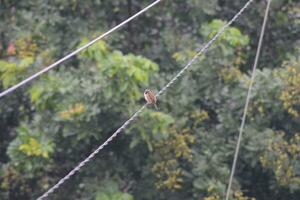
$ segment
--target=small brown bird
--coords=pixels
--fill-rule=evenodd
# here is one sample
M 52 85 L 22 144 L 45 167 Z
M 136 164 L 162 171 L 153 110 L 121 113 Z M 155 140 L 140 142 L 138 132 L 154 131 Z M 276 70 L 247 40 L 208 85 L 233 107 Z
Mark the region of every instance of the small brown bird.
M 144 97 L 147 102 L 147 104 L 153 105 L 151 104 L 153 104 L 157 111 L 158 109 L 158 108 L 156 104 L 157 99 L 154 92 L 148 89 L 146 89 L 144 93 Z

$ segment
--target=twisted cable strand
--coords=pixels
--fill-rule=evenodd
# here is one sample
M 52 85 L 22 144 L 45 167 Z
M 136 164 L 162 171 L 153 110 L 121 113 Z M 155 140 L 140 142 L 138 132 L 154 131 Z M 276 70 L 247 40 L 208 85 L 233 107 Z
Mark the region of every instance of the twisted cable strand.
M 46 72 L 72 57 L 87 48 L 105 37 L 123 26 L 137 17 L 145 12 L 149 9 L 157 4 L 163 0 L 156 0 L 156 1 L 146 7 L 134 15 L 127 19 L 108 31 L 89 42 L 81 47 L 65 56 L 54 63 L 44 68 L 43 69 L 27 78 L 13 86 L 7 89 L 0 93 L 0 98 L 1 98 L 17 89 L 22 86 L 33 80 Z
M 133 121 L 137 118 L 140 113 L 145 109 L 146 105 L 143 106 L 118 129 L 102 144 L 93 152 L 85 159 L 81 162 L 72 170 L 64 177 L 61 179 L 53 186 L 46 192 L 41 196 L 37 198 L 37 200 L 41 200 L 47 197 L 48 197 L 48 195 L 52 193 L 58 188 L 73 175 L 83 167 L 83 166 L 94 158 L 96 154 L 98 154 L 100 150 L 101 150 L 106 146 L 122 131 Z
M 265 11 L 264 20 L 263 22 L 261 31 L 257 50 L 251 76 L 251 79 L 247 94 L 246 101 L 244 109 L 241 123 L 239 131 L 239 134 L 236 147 L 230 176 L 227 190 L 226 195 L 226 200 L 228 200 L 229 199 L 232 183 L 236 167 L 239 152 L 240 148 L 240 144 L 242 139 L 243 133 L 244 128 L 249 104 L 251 97 L 251 93 L 253 86 L 253 85 L 255 78 L 255 73 L 259 58 L 261 50 L 266 24 L 268 19 L 268 15 L 270 6 L 271 0 L 268 0 L 267 6 Z
M 118 129 L 102 144 L 93 152 L 85 159 L 81 162 L 72 170 L 64 177 L 60 180 L 46 192 L 36 200 L 41 200 L 45 198 L 51 193 L 55 191 L 58 188 L 67 180 L 78 171 L 97 154 L 101 150 L 110 142 L 123 130 L 134 120 L 135 120 L 146 107 L 146 103 L 129 119 Z M 195 55 L 179 73 L 164 87 L 156 94 L 157 97 L 164 93 L 179 77 L 183 75 L 183 74 L 201 54 L 205 53 L 206 51 L 217 38 L 234 22 L 249 5 L 253 0 L 249 0 L 244 6 L 228 23 L 224 25 L 212 39 Z
M 195 62 L 198 57 L 207 51 L 207 50 L 212 44 L 215 40 L 217 40 L 220 35 L 236 20 L 244 11 L 250 4 L 253 0 L 249 0 L 242 8 L 228 23 L 224 25 L 210 41 L 201 49 L 200 50 L 188 63 L 170 82 L 163 88 L 158 92 L 156 96 L 158 97 L 159 96 L 167 90 L 179 77 L 183 75 L 186 70 L 191 66 L 193 62 Z

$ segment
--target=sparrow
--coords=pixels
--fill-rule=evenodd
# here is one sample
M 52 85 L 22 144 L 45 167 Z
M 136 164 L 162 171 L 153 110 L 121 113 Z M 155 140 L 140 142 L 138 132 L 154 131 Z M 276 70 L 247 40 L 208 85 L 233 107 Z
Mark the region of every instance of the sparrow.
M 156 104 L 157 99 L 154 92 L 148 89 L 147 88 L 144 92 L 144 97 L 147 102 L 147 104 L 151 104 L 149 105 L 153 104 L 156 110 L 158 110 L 158 108 Z

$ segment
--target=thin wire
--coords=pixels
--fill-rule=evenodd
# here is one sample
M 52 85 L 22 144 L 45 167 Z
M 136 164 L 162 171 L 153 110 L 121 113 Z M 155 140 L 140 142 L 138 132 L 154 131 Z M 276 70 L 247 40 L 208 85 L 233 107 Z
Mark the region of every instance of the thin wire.
M 197 53 L 188 63 L 170 82 L 163 88 L 158 92 L 156 96 L 158 97 L 159 96 L 173 84 L 179 77 L 183 75 L 183 74 L 192 64 L 199 56 L 207 51 L 207 50 L 218 37 L 233 23 L 250 4 L 253 0 L 249 0 L 244 6 L 229 22 L 223 26 L 213 38 Z
M 157 4 L 163 0 L 156 0 L 156 1 L 146 7 L 134 15 L 124 21 L 108 31 L 94 39 L 93 40 L 74 51 L 50 65 L 44 68 L 38 72 L 27 78 L 15 85 L 7 89 L 0 93 L 0 98 L 12 92 L 22 86 L 26 84 L 39 76 L 53 68 L 72 57 L 85 49 L 92 45 L 98 41 L 102 39 L 116 30 L 120 28 L 137 17 L 148 10 L 149 9 Z
M 37 199 L 37 200 L 41 200 L 47 197 L 50 193 L 54 192 L 57 188 L 59 188 L 61 184 L 62 184 L 73 175 L 78 171 L 88 162 L 93 158 L 94 158 L 96 154 L 98 154 L 100 150 L 101 150 L 110 142 L 123 130 L 133 121 L 137 118 L 140 113 L 145 109 L 146 105 L 143 106 L 118 129 L 102 144 L 93 152 L 85 159 L 81 162 L 72 170 L 64 177 L 61 179 L 53 186 L 46 192 L 41 196 L 38 198 Z
M 232 183 L 236 167 L 239 152 L 240 148 L 240 144 L 242 139 L 247 113 L 249 104 L 251 97 L 251 93 L 253 86 L 253 85 L 255 78 L 255 73 L 259 58 L 261 50 L 266 24 L 268 19 L 268 15 L 270 6 L 271 0 L 268 0 L 267 6 L 265 12 L 264 18 L 261 31 L 257 50 L 251 76 L 251 79 L 247 94 L 246 101 L 243 113 L 241 124 L 240 126 L 238 139 L 235 151 L 234 159 L 233 162 L 227 190 L 226 195 L 226 200 L 228 200 L 229 199 Z
M 61 179 L 53 186 L 50 189 L 37 199 L 37 200 L 41 200 L 45 198 L 51 193 L 52 193 L 58 188 L 67 180 L 72 176 L 84 166 L 102 149 L 110 142 L 123 130 L 133 121 L 137 118 L 142 111 L 146 108 L 146 104 L 145 104 L 133 115 L 118 129 L 102 144 L 93 152 L 85 159 L 81 162 L 72 170 L 64 177 Z M 157 97 L 161 95 L 164 92 L 181 76 L 202 53 L 206 52 L 206 51 L 217 38 L 228 28 L 230 24 L 232 24 L 249 5 L 253 0 L 249 0 L 244 6 L 228 23 L 224 25 L 216 35 L 197 53 L 187 64 L 171 81 L 156 94 Z

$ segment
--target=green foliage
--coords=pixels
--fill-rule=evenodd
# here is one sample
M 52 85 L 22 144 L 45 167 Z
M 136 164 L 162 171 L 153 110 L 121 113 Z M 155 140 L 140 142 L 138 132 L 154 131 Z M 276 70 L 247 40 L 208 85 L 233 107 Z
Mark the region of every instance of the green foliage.
M 102 190 L 97 193 L 96 196 L 95 200 L 134 200 L 133 196 L 128 193 L 119 191 L 118 186 L 117 184 L 111 181 L 108 181 Z
M 138 144 L 143 141 L 147 144 L 149 150 L 153 152 L 153 143 L 169 136 L 169 128 L 175 121 L 170 115 L 160 112 L 155 112 L 145 111 L 141 116 L 141 121 L 134 125 L 126 132 L 130 134 L 131 132 L 138 133 L 138 135 L 135 135 L 133 139 L 130 144 L 131 149 L 132 148 L 134 147 Z
M 234 27 L 231 27 L 227 29 L 218 40 L 223 43 L 227 44 L 234 47 L 239 46 L 244 46 L 248 45 L 249 41 L 249 37 L 247 35 L 243 35 L 239 29 Z M 217 20 L 214 20 L 208 24 L 203 25 L 200 30 L 200 33 L 203 34 L 204 38 L 211 39 L 220 29 L 222 27 L 227 23 L 221 20 L 215 19 Z
M 300 98 L 299 99 L 300 94 L 299 87 L 298 88 L 300 81 L 300 62 L 299 57 L 298 59 L 288 62 L 284 63 L 284 68 L 280 70 L 275 72 L 276 76 L 281 78 L 284 85 L 284 86 L 281 93 L 279 98 L 282 102 L 284 107 L 287 111 L 290 114 L 296 118 L 300 117 L 299 116 L 299 112 Z
M 0 68 L 2 84 L 3 84 L 4 88 L 6 88 L 14 84 L 18 83 L 18 82 L 22 76 L 19 75 L 23 73 L 24 73 L 29 65 L 32 64 L 32 59 L 25 59 L 21 61 L 19 65 L 17 65 L 17 64 L 4 61 L 0 61 L 0 64 L 1 68 Z
M 132 196 L 126 193 L 122 193 L 121 192 L 117 193 L 109 194 L 101 193 L 96 196 L 96 200 L 133 200 Z
M 232 200 L 255 200 L 255 198 L 251 198 L 244 195 L 243 192 L 239 191 L 235 191 L 233 194 Z M 220 200 L 221 198 L 218 194 L 213 191 L 213 188 L 209 188 L 208 191 L 210 194 L 203 199 L 206 200 Z
M 35 64 L 39 62 L 39 59 L 42 59 L 42 55 L 38 55 L 38 48 L 36 44 L 31 38 L 25 37 L 19 39 L 14 43 L 10 42 L 7 48 L 6 56 L 5 60 L 0 58 L 0 75 L 2 84 L 4 88 L 6 88 L 17 83 L 23 79 L 27 73 Z
M 183 130 L 182 132 L 178 132 L 173 126 L 170 130 L 170 137 L 162 140 L 155 144 L 155 151 L 153 156 L 156 161 L 152 167 L 152 171 L 155 175 L 157 179 L 155 184 L 158 189 L 167 189 L 172 191 L 181 189 L 183 182 L 183 169 L 180 165 L 180 160 L 186 160 L 191 162 L 193 156 L 190 146 L 195 140 L 194 135 L 190 134 L 188 129 Z
M 94 63 L 97 67 L 99 78 L 102 78 L 105 82 L 109 83 L 110 87 L 104 87 L 102 90 L 106 93 L 105 98 L 109 99 L 113 99 L 112 96 L 119 95 L 114 92 L 116 87 L 120 91 L 122 96 L 129 96 L 128 100 L 132 98 L 132 103 L 140 98 L 140 93 L 139 86 L 145 86 L 149 85 L 149 81 L 150 73 L 154 73 L 158 71 L 158 66 L 153 62 L 141 56 L 136 56 L 132 54 L 124 55 L 119 51 L 110 51 L 107 46 L 102 40 L 95 45 L 91 48 L 86 50 L 82 55 L 81 53 L 81 59 L 85 60 L 94 61 Z M 87 39 L 84 39 L 82 43 L 86 43 Z
M 48 138 L 42 133 L 38 130 L 31 130 L 27 125 L 23 124 L 16 130 L 18 135 L 10 144 L 8 148 L 8 154 L 17 167 L 21 169 L 21 170 L 30 171 L 43 167 L 45 163 L 49 162 L 49 154 L 53 153 L 54 149 L 54 145 L 50 138 Z
M 94 44 L 80 54 L 8 96 L 0 100 L 0 199 L 35 199 L 69 171 L 80 161 L 103 142 L 144 103 L 143 92 L 147 87 L 158 92 L 187 62 L 243 5 L 244 1 L 173 0 L 165 1 L 107 38 Z M 87 165 L 49 198 L 56 200 L 65 199 L 109 200 L 120 199 L 193 200 L 197 199 L 213 200 L 224 199 L 246 95 L 250 80 L 249 73 L 253 62 L 266 1 L 259 1 L 250 5 L 245 12 L 212 46 L 158 101 L 159 112 L 149 105 L 135 122 L 106 147 Z M 261 199 L 300 199 L 298 150 L 299 116 L 299 4 L 297 0 L 272 1 L 270 17 L 253 89 L 233 187 L 232 199 L 238 200 Z M 77 0 L 67 1 L 58 0 L 52 1 L 5 1 L 0 1 L 0 83 L 1 91 L 25 78 L 90 40 L 149 4 L 148 0 L 81 1 Z
M 264 168 L 271 169 L 273 172 L 278 183 L 283 186 L 288 186 L 291 190 L 296 191 L 294 190 L 299 190 L 300 181 L 299 170 L 298 165 L 299 167 L 300 147 L 300 136 L 297 132 L 288 142 L 284 138 L 285 134 L 284 132 L 278 133 L 269 141 L 268 150 L 259 158 Z

